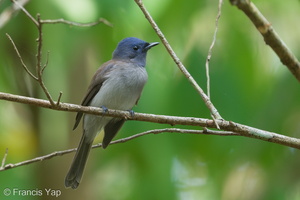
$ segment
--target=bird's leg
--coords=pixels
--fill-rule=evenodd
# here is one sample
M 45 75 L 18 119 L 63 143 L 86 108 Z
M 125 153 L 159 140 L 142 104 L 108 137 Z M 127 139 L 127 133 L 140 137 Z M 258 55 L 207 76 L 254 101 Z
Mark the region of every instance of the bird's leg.
M 131 117 L 134 117 L 135 112 L 131 109 L 129 110 L 127 110 L 130 114 Z
M 99 107 L 103 109 L 103 113 L 107 113 L 108 112 L 108 108 L 105 106 L 103 105 Z

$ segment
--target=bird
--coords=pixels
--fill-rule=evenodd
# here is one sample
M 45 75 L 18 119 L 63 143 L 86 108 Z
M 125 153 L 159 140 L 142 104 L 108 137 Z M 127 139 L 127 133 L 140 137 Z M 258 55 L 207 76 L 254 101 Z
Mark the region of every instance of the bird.
M 148 76 L 147 72 L 145 68 L 146 62 L 147 51 L 160 43 L 158 42 L 149 43 L 134 37 L 129 37 L 120 41 L 117 46 L 112 55 L 112 59 L 101 65 L 94 75 L 91 81 L 86 94 L 81 104 L 83 106 L 88 106 L 101 107 L 104 112 L 110 109 L 129 111 L 133 116 L 134 112 L 131 110 L 138 102 L 145 84 L 147 82 Z M 67 174 L 65 180 L 65 187 L 75 189 L 79 186 L 91 147 L 95 138 L 100 131 L 104 129 L 104 137 L 102 143 L 103 150 L 105 149 L 116 135 L 124 123 L 125 119 L 88 114 L 83 114 L 82 112 L 78 112 L 76 116 L 75 123 L 73 129 L 75 130 L 83 117 L 83 133 L 80 142 L 68 173 Z

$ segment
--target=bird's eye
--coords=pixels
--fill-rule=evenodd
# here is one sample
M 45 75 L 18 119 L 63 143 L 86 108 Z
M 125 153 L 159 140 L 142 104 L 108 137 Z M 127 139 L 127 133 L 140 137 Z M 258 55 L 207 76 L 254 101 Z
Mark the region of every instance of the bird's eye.
M 138 46 L 134 46 L 133 49 L 134 50 L 136 51 L 140 48 Z

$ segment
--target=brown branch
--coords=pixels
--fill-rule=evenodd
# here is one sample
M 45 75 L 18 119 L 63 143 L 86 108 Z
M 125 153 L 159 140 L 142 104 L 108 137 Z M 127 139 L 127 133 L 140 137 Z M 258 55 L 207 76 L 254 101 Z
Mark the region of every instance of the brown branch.
M 9 101 L 38 106 L 55 110 L 73 112 L 79 112 L 86 113 L 103 116 L 108 116 L 118 118 L 123 118 L 129 120 L 133 120 L 150 122 L 163 124 L 178 125 L 186 125 L 211 128 L 216 128 L 216 122 L 221 130 L 234 132 L 242 136 L 258 139 L 291 147 L 298 149 L 300 149 L 300 139 L 287 136 L 255 128 L 241 124 L 229 121 L 221 120 L 214 120 L 202 118 L 188 117 L 184 117 L 161 115 L 150 114 L 140 113 L 136 113 L 132 117 L 128 111 L 113 110 L 109 109 L 107 112 L 103 112 L 103 109 L 96 107 L 90 107 L 82 106 L 74 104 L 62 103 L 54 107 L 47 100 L 43 100 L 34 98 L 16 95 L 5 93 L 0 92 L 0 99 Z
M 38 31 L 38 36 L 37 43 L 38 41 L 37 48 L 37 54 L 36 56 L 37 60 L 36 67 L 36 71 L 38 79 L 38 81 L 41 87 L 48 99 L 52 106 L 53 106 L 57 105 L 55 104 L 53 99 L 46 86 L 44 83 L 42 75 L 43 75 L 43 71 L 46 67 L 48 62 L 46 60 L 46 63 L 43 68 L 42 65 L 42 54 L 43 38 L 43 34 L 42 30 L 43 24 L 41 23 L 40 14 L 37 14 L 37 18 L 38 26 L 37 25 Z
M 222 119 L 222 118 L 218 111 L 212 103 L 208 97 L 189 72 L 180 60 L 174 51 L 164 35 L 150 14 L 145 7 L 142 1 L 143 0 L 135 0 L 136 4 L 138 5 L 148 21 L 155 31 L 161 40 L 170 55 L 178 67 L 185 76 L 196 90 L 199 94 L 214 117 L 216 119 Z
M 267 45 L 269 45 L 277 55 L 280 59 L 283 64 L 288 67 L 288 68 L 298 81 L 300 81 L 300 64 L 297 58 L 296 57 L 281 39 L 270 23 L 263 15 L 255 5 L 249 0 L 230 0 L 231 4 L 236 6 L 245 13 L 252 22 L 263 37 Z
M 139 137 L 151 134 L 157 134 L 166 132 L 171 133 L 193 134 L 204 134 L 215 135 L 230 136 L 234 136 L 239 134 L 227 131 L 223 131 L 203 130 L 191 130 L 172 128 L 167 128 L 165 129 L 156 129 L 140 133 L 124 138 L 113 141 L 109 144 L 111 145 L 113 144 L 124 143 Z M 61 151 L 56 151 L 52 153 L 42 156 L 38 157 L 28 160 L 13 164 L 6 164 L 5 166 L 5 159 L 0 168 L 0 171 L 2 171 L 22 166 L 42 161 L 53 158 L 53 157 L 60 156 L 74 152 L 78 149 L 76 148 L 72 148 L 74 149 L 70 149 Z M 96 148 L 103 147 L 101 143 L 92 146 L 92 148 Z M 7 150 L 6 153 L 4 157 L 4 158 L 6 158 L 7 154 Z

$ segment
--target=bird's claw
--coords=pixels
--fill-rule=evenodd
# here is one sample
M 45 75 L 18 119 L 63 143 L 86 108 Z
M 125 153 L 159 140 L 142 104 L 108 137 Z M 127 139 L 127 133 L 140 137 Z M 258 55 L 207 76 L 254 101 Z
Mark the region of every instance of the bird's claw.
M 103 113 L 107 113 L 108 112 L 108 108 L 105 106 L 103 105 L 99 107 L 103 109 Z
M 135 112 L 132 110 L 128 110 L 128 112 L 129 112 L 131 117 L 134 117 Z

